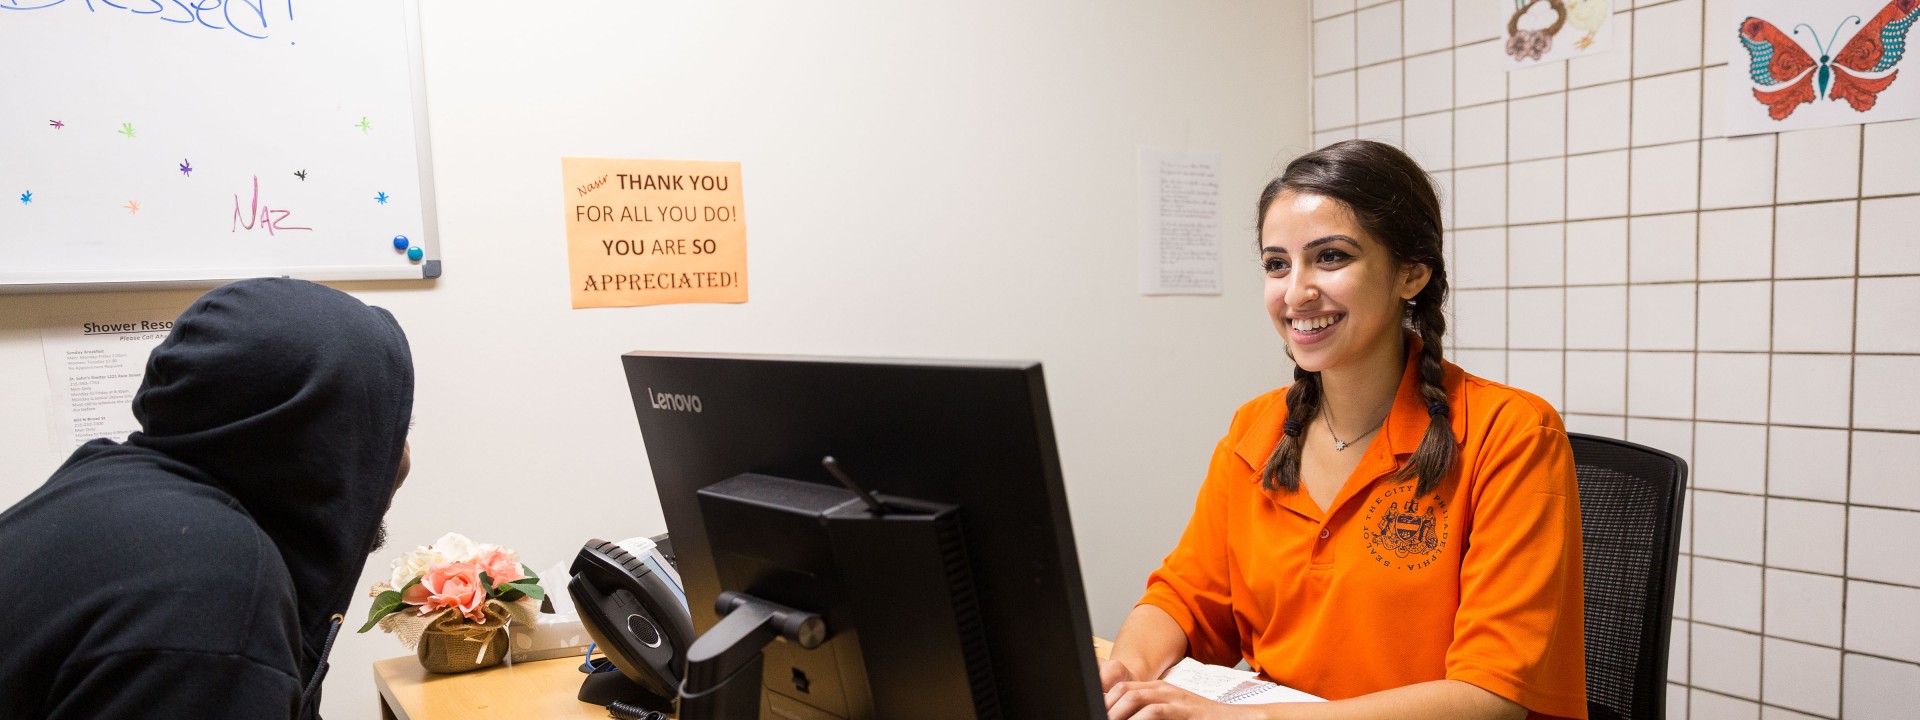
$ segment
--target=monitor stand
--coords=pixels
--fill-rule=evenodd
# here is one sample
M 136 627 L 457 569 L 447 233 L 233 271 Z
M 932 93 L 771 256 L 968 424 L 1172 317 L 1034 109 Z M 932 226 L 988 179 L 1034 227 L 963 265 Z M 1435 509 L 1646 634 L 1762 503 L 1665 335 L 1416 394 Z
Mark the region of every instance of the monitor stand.
M 809 650 L 818 647 L 826 638 L 825 623 L 819 615 L 800 611 L 743 593 L 728 591 L 720 593 L 715 609 L 724 618 L 694 643 L 687 656 L 687 667 L 679 704 L 681 720 L 717 720 L 759 717 L 764 648 L 779 637 Z
M 764 659 L 762 652 L 777 636 L 810 650 L 849 630 L 856 632 L 864 676 L 844 678 L 872 692 L 871 712 L 880 717 L 908 716 L 931 701 L 948 713 L 941 717 L 999 717 L 991 665 L 986 650 L 957 507 L 892 496 L 873 496 L 853 483 L 828 459 L 824 464 L 848 486 L 846 490 L 758 474 L 737 475 L 698 491 L 706 527 L 731 529 L 712 539 L 724 583 L 732 563 L 746 563 L 733 569 L 752 574 L 756 564 L 775 567 L 796 557 L 830 557 L 832 566 L 792 569 L 830 575 L 852 628 L 830 628 L 822 617 L 766 598 L 786 592 L 772 584 L 758 594 L 721 592 L 715 607 L 723 619 L 695 641 L 688 653 L 679 706 L 681 720 L 736 720 L 762 717 Z M 751 574 L 734 582 L 752 591 L 756 580 Z

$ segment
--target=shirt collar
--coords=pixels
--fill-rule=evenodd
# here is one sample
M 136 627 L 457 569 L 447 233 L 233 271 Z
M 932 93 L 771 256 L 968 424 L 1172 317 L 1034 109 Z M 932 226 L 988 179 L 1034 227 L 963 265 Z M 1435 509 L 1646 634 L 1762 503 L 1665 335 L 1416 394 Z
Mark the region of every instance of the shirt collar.
M 1385 421 L 1382 438 L 1386 452 L 1397 460 L 1414 452 L 1426 433 L 1429 417 L 1421 389 L 1419 362 L 1424 345 L 1418 333 L 1405 332 L 1407 356 L 1394 402 Z M 1280 437 L 1288 412 L 1283 398 L 1274 404 L 1273 410 L 1254 420 L 1236 447 L 1236 452 L 1257 471 L 1263 470 Z M 1464 372 L 1456 365 L 1443 361 L 1442 387 L 1448 399 L 1450 427 L 1457 443 L 1463 440 L 1465 433 L 1466 399 L 1464 392 Z

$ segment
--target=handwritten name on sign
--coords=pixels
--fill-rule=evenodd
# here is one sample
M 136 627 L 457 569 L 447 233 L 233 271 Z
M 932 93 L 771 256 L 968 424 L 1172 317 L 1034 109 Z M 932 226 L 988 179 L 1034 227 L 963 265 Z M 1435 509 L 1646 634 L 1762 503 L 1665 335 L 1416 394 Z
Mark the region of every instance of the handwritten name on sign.
M 738 303 L 747 301 L 745 229 L 742 214 L 741 170 L 738 162 L 635 160 L 592 158 L 562 158 L 572 303 L 574 308 L 619 307 L 702 302 Z
M 63 6 L 53 12 L 63 11 L 101 16 L 118 11 L 124 14 L 153 16 L 179 27 L 193 27 L 215 30 L 228 30 L 250 39 L 265 40 L 276 30 L 285 30 L 294 23 L 295 15 L 294 0 L 137 0 L 120 4 L 107 0 L 102 0 L 97 8 L 92 0 L 0 0 L 6 3 L 0 9 L 22 11 L 41 10 Z

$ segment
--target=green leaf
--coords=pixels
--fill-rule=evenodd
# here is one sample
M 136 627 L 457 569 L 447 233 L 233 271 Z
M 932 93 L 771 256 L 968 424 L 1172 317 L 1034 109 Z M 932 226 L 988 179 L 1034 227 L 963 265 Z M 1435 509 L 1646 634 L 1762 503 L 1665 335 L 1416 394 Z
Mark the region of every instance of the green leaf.
M 505 586 L 519 591 L 537 601 L 545 598 L 545 590 L 533 580 L 522 580 L 505 584 Z
M 500 590 L 494 583 L 487 572 L 482 571 L 478 574 L 484 590 L 488 598 L 498 597 Z
M 506 586 L 502 586 L 506 588 L 498 595 L 497 599 L 506 602 L 513 602 L 525 596 L 525 593 L 516 587 Z
M 520 565 L 525 575 L 524 581 L 538 583 L 540 579 L 530 566 L 524 564 Z
M 398 591 L 389 590 L 383 592 L 376 596 L 371 606 L 366 624 L 356 632 L 365 633 L 386 616 L 396 613 L 406 605 L 401 600 L 402 593 Z

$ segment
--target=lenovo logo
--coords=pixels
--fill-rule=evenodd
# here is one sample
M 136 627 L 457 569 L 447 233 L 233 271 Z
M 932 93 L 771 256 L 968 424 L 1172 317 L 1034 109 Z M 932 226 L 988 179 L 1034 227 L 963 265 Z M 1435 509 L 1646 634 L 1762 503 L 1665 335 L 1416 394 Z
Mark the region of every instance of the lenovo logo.
M 702 405 L 700 397 L 696 395 L 656 393 L 648 386 L 647 391 L 652 407 L 656 409 L 697 413 L 702 412 Z

